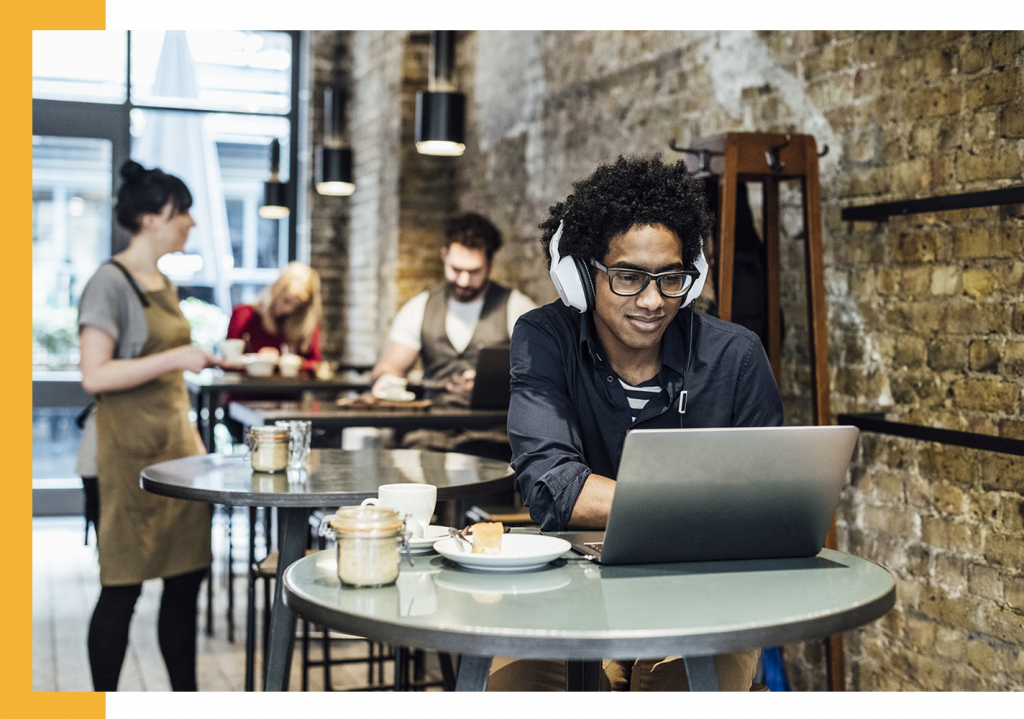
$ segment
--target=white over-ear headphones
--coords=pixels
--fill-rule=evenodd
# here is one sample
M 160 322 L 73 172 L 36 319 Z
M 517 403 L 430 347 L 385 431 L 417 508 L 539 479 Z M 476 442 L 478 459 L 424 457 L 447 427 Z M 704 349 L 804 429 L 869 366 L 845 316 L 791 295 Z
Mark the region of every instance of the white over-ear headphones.
M 591 271 L 583 261 L 571 256 L 560 256 L 558 248 L 564 224 L 562 221 L 549 242 L 549 251 L 551 256 L 550 275 L 557 292 L 563 303 L 581 313 L 592 310 L 594 306 L 595 291 Z M 708 273 L 708 265 L 702 250 L 695 263 L 695 268 L 699 271 L 699 275 L 680 303 L 682 307 L 699 297 Z
M 684 306 L 690 302 L 694 301 L 700 296 L 708 274 L 709 267 L 702 249 L 694 264 L 699 273 L 698 277 L 687 292 L 682 301 L 681 306 Z
M 560 257 L 558 249 L 559 242 L 565 222 L 560 223 L 549 244 L 549 251 L 551 256 L 550 275 L 557 292 L 565 305 L 582 313 L 593 309 L 595 292 L 593 280 L 588 267 L 580 260 L 571 256 Z

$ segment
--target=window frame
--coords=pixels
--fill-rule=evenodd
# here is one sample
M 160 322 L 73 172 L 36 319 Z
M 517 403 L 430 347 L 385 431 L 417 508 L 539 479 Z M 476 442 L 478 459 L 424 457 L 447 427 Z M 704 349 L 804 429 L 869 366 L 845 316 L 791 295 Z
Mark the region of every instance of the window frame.
M 121 185 L 118 170 L 131 156 L 130 114 L 133 109 L 167 112 L 183 112 L 203 115 L 211 113 L 250 116 L 286 117 L 289 125 L 288 172 L 287 198 L 291 211 L 287 219 L 287 261 L 295 260 L 298 254 L 299 174 L 300 128 L 300 81 L 303 75 L 303 40 L 301 31 L 281 31 L 291 36 L 291 69 L 290 108 L 286 114 L 229 110 L 178 108 L 147 104 L 135 104 L 132 99 L 131 73 L 132 31 L 127 31 L 126 49 L 127 59 L 125 68 L 126 96 L 123 103 L 91 102 L 76 100 L 57 100 L 33 98 L 33 135 L 41 135 L 106 139 L 112 142 L 112 160 L 111 197 L 115 198 Z M 129 236 L 114 220 L 112 205 L 110 255 L 116 254 L 127 247 Z
M 131 102 L 131 32 L 127 30 L 126 99 L 120 103 L 33 98 L 32 135 L 99 139 L 111 141 L 111 205 L 109 253 L 102 261 L 126 248 L 129 241 L 129 234 L 119 226 L 114 216 L 114 202 L 121 183 L 118 170 L 131 156 L 131 111 L 136 108 L 143 110 L 283 117 L 288 121 L 290 137 L 287 159 L 289 171 L 288 201 L 292 210 L 288 218 L 287 261 L 297 260 L 298 246 L 299 213 L 305 210 L 305 181 L 300 174 L 300 151 L 304 152 L 307 133 L 302 125 L 307 119 L 308 109 L 300 103 L 302 80 L 308 79 L 308 40 L 305 31 L 285 31 L 292 39 L 290 110 L 286 114 L 165 107 Z M 33 370 L 33 408 L 84 407 L 91 398 L 81 390 L 79 371 Z M 46 489 L 53 480 L 41 480 L 38 489 Z M 75 497 L 79 496 L 81 489 L 74 489 Z M 37 487 L 33 476 L 34 492 Z

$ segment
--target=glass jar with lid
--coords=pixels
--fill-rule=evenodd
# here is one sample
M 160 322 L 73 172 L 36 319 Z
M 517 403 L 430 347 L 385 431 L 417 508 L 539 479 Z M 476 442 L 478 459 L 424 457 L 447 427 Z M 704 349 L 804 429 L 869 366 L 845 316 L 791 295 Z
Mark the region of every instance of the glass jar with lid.
M 406 544 L 405 521 L 396 510 L 372 506 L 340 508 L 336 514 L 324 518 L 321 528 L 321 535 L 333 537 L 337 544 L 337 572 L 342 584 L 355 587 L 369 587 L 389 585 L 396 581 L 399 573 L 402 549 Z
M 247 435 L 247 444 L 249 448 L 252 467 L 254 471 L 263 472 L 276 472 L 283 471 L 288 467 L 290 431 L 288 427 L 280 427 L 272 425 L 252 426 Z

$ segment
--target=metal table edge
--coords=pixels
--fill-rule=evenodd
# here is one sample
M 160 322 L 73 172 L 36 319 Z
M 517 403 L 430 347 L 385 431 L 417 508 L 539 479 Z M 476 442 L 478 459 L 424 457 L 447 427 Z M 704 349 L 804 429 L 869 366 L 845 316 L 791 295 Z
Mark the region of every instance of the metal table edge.
M 196 488 L 189 488 L 185 491 L 175 491 L 175 486 L 162 483 L 148 477 L 143 473 L 140 480 L 140 487 L 151 493 L 172 498 L 231 506 L 297 508 L 313 508 L 338 505 L 336 493 L 314 494 L 253 493 L 243 495 L 236 492 L 226 492 Z M 377 496 L 377 492 L 365 492 L 351 495 L 352 500 L 357 503 L 367 498 Z
M 294 565 L 286 568 L 283 579 L 283 601 L 296 615 L 334 629 L 402 646 L 413 646 L 451 653 L 541 659 L 593 660 L 609 658 L 655 658 L 678 655 L 699 656 L 774 646 L 823 638 L 854 629 L 882 617 L 895 605 L 896 585 L 891 572 L 877 563 L 857 557 L 861 561 L 874 564 L 888 573 L 890 580 L 887 590 L 837 614 L 761 627 L 704 634 L 683 634 L 659 637 L 611 638 L 576 638 L 489 634 L 454 630 L 430 629 L 382 622 L 326 608 L 305 598 L 294 590 L 290 581 Z M 346 621 L 338 621 L 339 616 L 347 617 Z

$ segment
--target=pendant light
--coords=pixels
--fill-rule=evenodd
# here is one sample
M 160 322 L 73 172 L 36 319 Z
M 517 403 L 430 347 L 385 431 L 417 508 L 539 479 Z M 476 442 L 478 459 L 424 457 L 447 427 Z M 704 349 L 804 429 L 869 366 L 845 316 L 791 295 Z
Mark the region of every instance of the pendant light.
M 342 136 L 344 125 L 345 93 L 341 87 L 325 89 L 323 97 L 324 121 L 324 146 L 317 149 L 315 185 L 318 193 L 322 195 L 339 196 L 350 196 L 355 190 L 352 173 L 353 155 L 351 148 L 343 147 Z
M 345 130 L 346 93 L 343 72 L 346 48 L 344 42 L 338 42 L 335 46 L 332 73 L 334 86 L 323 90 L 323 146 L 316 149 L 315 168 L 315 188 L 320 195 L 340 196 L 349 196 L 356 190 L 353 178 L 353 154 L 351 148 L 345 146 L 344 140 Z
M 455 31 L 431 31 L 430 72 L 427 91 L 417 93 L 415 140 L 417 151 L 425 155 L 456 156 L 462 155 L 465 149 L 465 95 L 455 91 L 453 80 Z
M 260 216 L 269 219 L 281 219 L 287 217 L 290 213 L 287 201 L 287 183 L 282 183 L 279 178 L 280 162 L 280 141 L 275 137 L 271 143 L 271 171 L 270 178 L 265 182 L 264 191 L 264 201 L 258 211 Z

